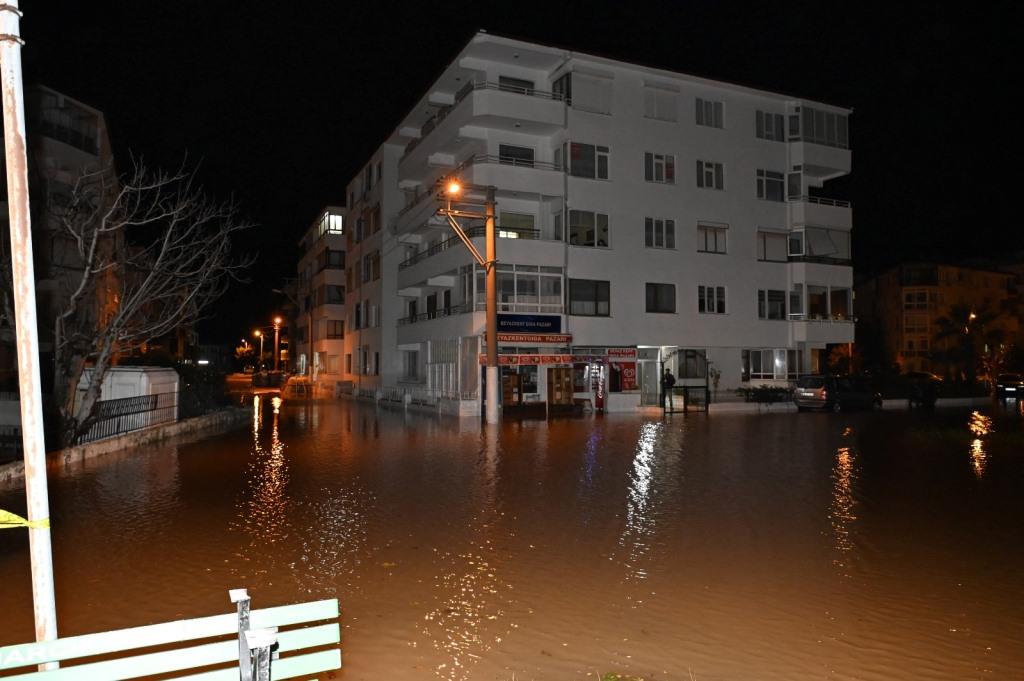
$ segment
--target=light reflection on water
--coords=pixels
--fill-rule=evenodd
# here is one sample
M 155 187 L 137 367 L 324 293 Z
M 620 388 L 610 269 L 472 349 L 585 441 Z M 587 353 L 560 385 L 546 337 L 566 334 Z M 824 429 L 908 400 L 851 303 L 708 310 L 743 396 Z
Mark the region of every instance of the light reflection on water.
M 976 411 L 972 411 L 967 427 L 975 437 L 970 444 L 970 457 L 972 468 L 977 478 L 983 478 L 988 462 L 988 456 L 985 450 L 983 438 L 994 431 L 992 419 Z
M 641 581 L 647 578 L 647 570 L 645 560 L 650 551 L 656 524 L 654 518 L 650 514 L 651 491 L 655 458 L 655 448 L 665 427 L 664 423 L 647 422 L 641 426 L 629 476 L 627 492 L 624 528 L 619 540 L 619 545 L 628 553 L 625 562 L 627 581 Z

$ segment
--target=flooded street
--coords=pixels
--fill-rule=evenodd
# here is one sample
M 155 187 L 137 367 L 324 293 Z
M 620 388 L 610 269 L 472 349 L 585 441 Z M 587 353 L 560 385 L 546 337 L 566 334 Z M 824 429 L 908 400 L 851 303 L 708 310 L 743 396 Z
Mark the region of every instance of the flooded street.
M 249 587 L 255 608 L 335 595 L 342 601 L 342 679 L 573 680 L 615 671 L 652 680 L 855 680 L 1024 679 L 1024 437 L 1018 415 L 957 413 L 757 414 L 675 415 L 671 418 L 617 415 L 576 420 L 505 422 L 500 430 L 481 433 L 477 425 L 385 410 L 351 402 L 271 405 L 266 398 L 254 409 L 252 427 L 199 442 L 101 458 L 50 479 L 59 630 L 66 635 L 231 611 L 227 588 Z M 29 641 L 33 632 L 26 532 L 11 529 L 0 534 L 0 644 Z M 1 491 L 0 509 L 24 511 L 21 491 Z

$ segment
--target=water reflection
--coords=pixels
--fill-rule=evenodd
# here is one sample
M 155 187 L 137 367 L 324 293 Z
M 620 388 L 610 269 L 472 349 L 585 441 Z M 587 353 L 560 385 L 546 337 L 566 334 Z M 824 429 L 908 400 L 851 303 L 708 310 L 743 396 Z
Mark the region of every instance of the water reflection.
M 993 423 L 991 418 L 976 411 L 972 411 L 968 423 L 969 430 L 975 436 L 970 445 L 970 452 L 971 464 L 975 474 L 979 479 L 983 477 L 988 463 L 988 455 L 984 447 L 983 437 L 993 432 Z
M 627 500 L 625 526 L 618 544 L 628 552 L 626 563 L 626 580 L 644 580 L 647 576 L 647 570 L 641 564 L 651 549 L 651 537 L 654 531 L 654 521 L 649 512 L 654 461 L 654 451 L 665 427 L 664 423 L 647 422 L 641 426 L 630 473 Z
M 836 450 L 832 474 L 833 488 L 829 516 L 833 539 L 833 546 L 839 555 L 833 560 L 833 564 L 845 571 L 848 567 L 848 556 L 855 546 L 851 536 L 851 525 L 857 518 L 856 510 L 857 504 L 854 491 L 854 486 L 858 477 L 857 457 L 854 448 L 843 446 Z M 845 572 L 844 576 L 851 576 Z

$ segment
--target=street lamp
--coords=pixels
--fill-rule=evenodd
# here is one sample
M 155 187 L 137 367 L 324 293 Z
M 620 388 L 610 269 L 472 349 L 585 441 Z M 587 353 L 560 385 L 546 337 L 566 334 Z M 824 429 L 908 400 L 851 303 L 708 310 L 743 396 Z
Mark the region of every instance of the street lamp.
M 279 369 L 279 333 L 282 319 L 279 315 L 273 318 L 274 338 L 274 370 L 276 373 Z
M 495 186 L 482 187 L 485 193 L 484 214 L 456 210 L 452 208 L 452 201 L 458 199 L 464 188 L 456 178 L 450 178 L 443 183 L 446 206 L 438 211 L 448 222 L 478 263 L 484 268 L 486 279 L 486 409 L 485 416 L 487 424 L 497 424 L 500 418 L 499 401 L 499 373 L 497 343 L 497 296 L 495 202 Z M 485 218 L 485 260 L 481 255 L 455 217 Z
M 263 352 L 264 348 L 263 344 L 264 340 L 264 335 L 260 329 L 255 330 L 253 335 L 259 338 L 260 342 L 260 352 L 258 360 L 258 369 L 262 372 Z

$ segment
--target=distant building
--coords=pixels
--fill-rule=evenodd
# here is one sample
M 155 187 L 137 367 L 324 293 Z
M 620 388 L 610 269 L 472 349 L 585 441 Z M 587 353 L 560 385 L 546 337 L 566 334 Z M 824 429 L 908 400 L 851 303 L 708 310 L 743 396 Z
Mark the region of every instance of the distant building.
M 943 375 L 948 367 L 935 359 L 937 350 L 945 349 L 954 338 L 936 346 L 936 336 L 940 328 L 936 321 L 950 316 L 954 305 L 965 305 L 978 310 L 986 309 L 994 313 L 1009 310 L 996 321 L 1011 339 L 1019 333 L 1019 318 L 1010 304 L 1017 296 L 1017 277 L 1015 273 L 935 263 L 915 262 L 896 266 L 859 284 L 855 290 L 861 331 L 872 336 L 858 339 L 858 345 L 879 347 L 886 363 L 899 365 L 902 371 L 928 371 Z
M 847 108 L 481 33 L 473 37 L 348 184 L 345 375 L 363 395 L 398 387 L 450 401 L 479 401 L 485 316 L 484 271 L 437 212 L 436 184 L 443 176 L 459 176 L 473 201 L 455 207 L 479 212 L 483 186 L 496 186 L 498 234 L 499 346 L 505 404 L 603 397 L 608 411 L 658 404 L 661 369 L 668 367 L 684 382 L 703 383 L 709 366 L 720 372 L 722 389 L 792 380 L 800 374 L 821 371 L 831 346 L 854 341 L 850 204 L 817 193 L 826 182 L 851 172 Z M 463 221 L 477 249 L 484 252 L 482 220 Z
M 44 387 L 48 385 L 52 367 L 54 320 L 69 298 L 73 282 L 77 282 L 83 265 L 74 241 L 62 231 L 55 215 L 70 199 L 75 182 L 83 172 L 107 169 L 113 173 L 113 158 L 103 112 L 43 85 L 27 88 L 25 97 L 28 166 L 40 350 Z M 84 311 L 100 325 L 117 307 L 115 273 L 107 270 L 98 282 L 92 308 Z M 12 328 L 0 319 L 0 344 L 8 347 L 0 352 L 0 383 L 9 383 L 16 373 Z M 0 163 L 0 230 L 9 233 L 6 170 Z
M 301 253 L 294 295 L 299 306 L 291 323 L 295 330 L 294 339 L 293 370 L 309 377 L 319 386 L 333 391 L 335 383 L 343 379 L 345 299 L 345 245 L 344 208 L 326 207 L 299 241 Z

